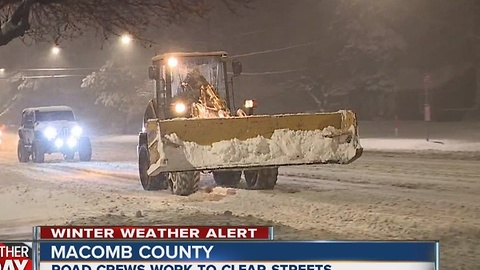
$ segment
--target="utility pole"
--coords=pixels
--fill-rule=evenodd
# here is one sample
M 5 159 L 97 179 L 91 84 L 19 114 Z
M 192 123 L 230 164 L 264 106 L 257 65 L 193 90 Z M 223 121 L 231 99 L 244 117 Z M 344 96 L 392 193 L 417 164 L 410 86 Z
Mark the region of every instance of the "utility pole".
M 431 84 L 432 80 L 430 75 L 428 73 L 424 78 L 424 119 L 425 125 L 426 141 L 429 141 L 429 123 L 431 120 L 431 113 L 430 96 Z

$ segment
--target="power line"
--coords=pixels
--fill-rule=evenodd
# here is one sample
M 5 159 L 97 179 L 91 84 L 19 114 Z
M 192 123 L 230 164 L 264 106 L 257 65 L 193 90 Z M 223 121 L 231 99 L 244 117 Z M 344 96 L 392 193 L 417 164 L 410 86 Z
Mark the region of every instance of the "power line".
M 71 74 L 67 74 L 65 75 L 46 75 L 28 76 L 23 76 L 8 78 L 0 78 L 0 80 L 11 80 L 12 78 L 15 79 L 43 79 L 54 78 L 58 78 L 77 77 L 87 77 L 84 75 Z
M 96 70 L 101 68 L 32 68 L 30 69 L 18 69 L 18 71 L 65 71 L 82 70 Z
M 322 41 L 313 41 L 315 42 L 310 42 L 301 44 L 293 45 L 281 48 L 254 52 L 244 54 L 240 54 L 232 56 L 233 57 L 244 57 L 262 54 L 270 53 L 288 50 L 297 48 L 309 46 L 320 43 Z
M 18 71 L 68 71 L 87 70 L 100 70 L 104 67 L 92 67 L 90 68 L 40 68 L 22 69 L 15 69 Z M 121 70 L 121 68 L 109 68 L 109 70 Z M 139 68 L 141 67 L 143 68 L 145 66 L 128 66 L 131 67 Z
M 238 34 L 231 36 L 235 38 L 237 37 L 241 37 L 250 35 L 260 33 L 267 31 L 271 31 L 270 30 L 269 28 L 263 28 L 265 29 L 251 31 Z
M 272 75 L 279 74 L 292 73 L 307 70 L 307 68 L 302 68 L 300 69 L 283 70 L 275 71 L 255 72 L 243 72 L 242 75 L 252 76 L 259 75 Z M 228 72 L 228 74 L 233 74 L 232 72 Z

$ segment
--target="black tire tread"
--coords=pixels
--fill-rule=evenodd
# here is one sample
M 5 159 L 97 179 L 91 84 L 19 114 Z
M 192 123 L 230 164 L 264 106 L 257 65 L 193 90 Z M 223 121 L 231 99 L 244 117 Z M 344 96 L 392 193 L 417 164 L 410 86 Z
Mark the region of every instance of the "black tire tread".
M 200 171 L 188 171 L 186 172 L 179 172 L 169 173 L 169 184 L 172 194 L 182 196 L 188 196 L 198 191 L 199 184 L 200 178 Z
M 148 149 L 146 145 L 141 145 L 139 148 L 139 155 L 138 159 L 140 181 L 144 190 L 149 191 L 154 191 L 167 189 L 167 174 L 160 174 L 156 176 L 148 176 L 147 171 L 150 165 L 150 159 Z
M 246 182 L 249 189 L 260 190 L 270 190 L 274 188 L 278 179 L 278 166 L 273 168 L 266 168 L 250 170 L 245 170 L 244 173 Z
M 82 137 L 80 141 L 78 150 L 79 156 L 80 161 L 87 161 L 85 162 L 91 161 L 92 155 L 92 147 L 90 139 L 87 137 Z
M 17 156 L 20 163 L 27 163 L 29 160 L 30 156 L 28 152 L 26 151 L 24 143 L 22 139 L 20 139 L 18 140 L 17 151 Z
M 213 171 L 212 173 L 216 184 L 219 186 L 226 187 L 237 187 L 241 179 L 242 171 Z
M 45 159 L 45 154 L 44 150 L 43 150 L 40 142 L 36 141 L 35 141 L 32 146 L 32 159 L 34 163 L 44 163 Z

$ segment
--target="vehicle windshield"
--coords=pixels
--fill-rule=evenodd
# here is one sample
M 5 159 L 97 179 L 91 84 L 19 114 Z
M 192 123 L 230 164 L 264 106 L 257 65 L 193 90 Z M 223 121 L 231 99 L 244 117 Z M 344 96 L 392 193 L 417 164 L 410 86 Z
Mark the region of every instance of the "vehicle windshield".
M 181 93 L 186 89 L 183 86 L 188 74 L 192 72 L 198 73 L 204 77 L 217 91 L 222 98 L 226 98 L 225 79 L 223 65 L 223 63 L 219 57 L 187 57 L 183 58 L 178 58 L 178 63 L 175 67 L 171 68 L 172 72 L 172 96 L 174 97 Z
M 63 120 L 68 121 L 74 121 L 74 115 L 72 111 L 49 111 L 47 112 L 36 112 L 36 121 L 42 122 L 43 121 L 59 121 Z

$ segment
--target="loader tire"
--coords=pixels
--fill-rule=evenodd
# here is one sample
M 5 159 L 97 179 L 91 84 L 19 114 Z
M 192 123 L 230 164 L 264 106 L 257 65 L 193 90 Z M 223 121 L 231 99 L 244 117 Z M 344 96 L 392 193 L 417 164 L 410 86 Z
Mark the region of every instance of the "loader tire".
M 278 175 L 278 167 L 274 168 L 267 168 L 255 170 L 245 170 L 244 173 L 248 188 L 255 190 L 269 190 L 273 189 L 276 184 Z
M 169 174 L 169 179 L 168 183 L 171 191 L 173 195 L 187 196 L 192 194 L 198 191 L 198 187 L 200 178 L 200 171 L 188 171 L 186 172 L 175 172 Z
M 162 173 L 158 175 L 154 176 L 148 176 L 147 172 L 150 165 L 150 158 L 148 150 L 146 145 L 139 146 L 139 174 L 141 183 L 144 190 L 149 191 L 163 190 L 167 189 L 167 173 Z
M 226 187 L 236 187 L 240 181 L 241 177 L 242 171 L 213 171 L 212 173 L 216 184 L 219 186 Z

